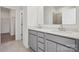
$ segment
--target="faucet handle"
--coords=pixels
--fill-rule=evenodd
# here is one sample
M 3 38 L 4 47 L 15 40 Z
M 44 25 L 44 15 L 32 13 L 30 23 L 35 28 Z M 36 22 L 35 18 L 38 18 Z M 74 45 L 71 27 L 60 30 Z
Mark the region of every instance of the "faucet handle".
M 60 27 L 57 28 L 61 31 L 65 31 L 65 29 L 61 23 Z

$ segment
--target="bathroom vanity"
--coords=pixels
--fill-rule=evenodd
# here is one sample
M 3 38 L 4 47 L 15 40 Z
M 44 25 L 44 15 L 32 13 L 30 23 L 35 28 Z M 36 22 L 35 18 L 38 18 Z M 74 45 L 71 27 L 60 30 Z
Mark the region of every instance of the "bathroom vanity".
M 35 28 L 31 28 L 28 30 L 29 36 L 29 47 L 33 49 L 33 51 L 38 52 L 78 52 L 79 50 L 79 36 L 77 32 L 77 34 L 73 33 L 75 34 L 71 33 L 69 33 L 65 32 L 67 33 L 60 31 L 51 31 L 44 29 Z
M 45 7 L 36 8 L 38 11 L 35 11 L 35 13 L 37 12 L 37 14 L 31 16 L 33 16 L 33 19 L 30 20 L 29 18 L 29 20 L 35 23 L 28 24 L 30 25 L 27 27 L 32 26 L 39 26 L 37 27 L 31 27 L 28 29 L 29 43 L 29 47 L 33 49 L 34 51 L 39 52 L 75 52 L 79 51 L 79 35 L 79 30 L 76 30 L 75 29 L 77 29 L 79 26 L 78 23 L 79 25 L 78 19 L 79 21 L 78 16 L 79 12 L 78 12 L 79 10 L 74 6 L 75 7 L 71 6 L 67 7 L 69 6 L 64 7 L 66 6 L 43 6 Z M 59 25 L 60 27 L 59 29 L 61 30 L 57 30 L 55 29 L 55 27 L 54 27 L 51 29 L 45 28 L 41 28 L 40 25 L 47 25 L 47 27 L 50 27 L 55 25 L 56 26 L 57 26 L 57 29 L 58 29 L 58 26 L 56 25 Z M 70 30 L 68 31 L 63 31 L 65 27 L 66 30 Z M 74 29 L 75 31 L 78 31 L 78 32 L 74 32 Z M 35 17 L 36 15 L 36 19 Z M 77 24 L 78 26 L 76 26 Z M 39 9 L 41 10 L 38 10 Z

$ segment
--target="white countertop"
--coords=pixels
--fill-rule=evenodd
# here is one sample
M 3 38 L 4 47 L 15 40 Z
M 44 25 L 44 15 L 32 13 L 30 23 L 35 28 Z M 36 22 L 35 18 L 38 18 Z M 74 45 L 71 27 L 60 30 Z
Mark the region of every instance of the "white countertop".
M 30 27 L 29 29 L 38 31 L 48 33 L 58 35 L 71 38 L 75 39 L 79 39 L 79 32 L 74 32 L 76 31 L 72 32 L 74 31 L 61 31 L 57 29 L 53 29 L 41 28 L 34 27 Z

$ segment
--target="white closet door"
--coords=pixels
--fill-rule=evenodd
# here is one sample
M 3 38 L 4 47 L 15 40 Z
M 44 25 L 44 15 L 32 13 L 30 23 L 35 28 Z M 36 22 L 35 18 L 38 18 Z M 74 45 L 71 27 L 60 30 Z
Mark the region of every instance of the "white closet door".
M 20 14 L 21 20 L 21 39 L 23 39 L 23 12 L 22 10 Z
M 10 33 L 10 10 L 6 8 L 1 8 L 1 33 Z

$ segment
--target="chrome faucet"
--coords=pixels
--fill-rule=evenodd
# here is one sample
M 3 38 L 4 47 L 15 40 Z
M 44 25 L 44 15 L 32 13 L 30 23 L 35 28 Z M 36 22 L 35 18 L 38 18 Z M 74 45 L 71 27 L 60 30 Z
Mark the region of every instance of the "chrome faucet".
M 65 31 L 65 30 L 62 24 L 60 24 L 60 27 L 58 29 L 61 31 Z
M 40 23 L 39 25 L 38 23 L 38 28 L 42 28 Z

